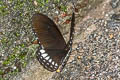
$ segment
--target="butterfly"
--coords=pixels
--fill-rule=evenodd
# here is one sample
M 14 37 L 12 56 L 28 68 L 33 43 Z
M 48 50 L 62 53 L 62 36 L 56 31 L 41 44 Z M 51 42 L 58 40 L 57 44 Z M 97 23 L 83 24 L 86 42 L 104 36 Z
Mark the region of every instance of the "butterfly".
M 72 14 L 71 25 L 70 32 L 69 41 L 66 43 L 60 31 L 55 23 L 47 16 L 41 13 L 35 13 L 32 17 L 32 24 L 34 33 L 37 38 L 37 40 L 40 46 L 39 46 L 37 51 L 36 54 L 37 59 L 43 66 L 43 67 L 52 72 L 55 71 L 61 66 L 61 68 L 62 70 L 65 65 L 68 59 L 71 52 L 72 46 L 73 35 L 74 31 L 74 27 L 75 17 L 74 13 Z

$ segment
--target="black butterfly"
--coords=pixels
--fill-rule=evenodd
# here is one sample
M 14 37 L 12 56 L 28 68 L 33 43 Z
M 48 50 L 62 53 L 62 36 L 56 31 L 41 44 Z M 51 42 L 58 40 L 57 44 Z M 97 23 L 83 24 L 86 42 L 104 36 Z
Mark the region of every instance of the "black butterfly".
M 73 12 L 72 17 L 71 23 L 70 34 L 70 38 L 67 44 L 66 43 L 63 37 L 55 23 L 49 18 L 46 16 L 40 13 L 37 13 L 33 15 L 32 20 L 33 30 L 38 39 L 39 44 L 40 46 L 37 51 L 36 53 L 38 61 L 45 67 L 43 68 L 45 68 L 50 71 L 55 71 L 59 68 L 60 64 L 62 67 L 62 69 L 65 65 L 68 59 L 71 52 L 72 44 L 73 37 L 74 27 L 74 23 L 75 19 L 74 19 L 75 17 Z

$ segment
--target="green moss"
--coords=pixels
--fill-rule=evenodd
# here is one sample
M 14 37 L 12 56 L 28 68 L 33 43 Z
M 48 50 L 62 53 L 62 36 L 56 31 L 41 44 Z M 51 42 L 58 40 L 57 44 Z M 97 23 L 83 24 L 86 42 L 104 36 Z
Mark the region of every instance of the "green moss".
M 7 7 L 2 0 L 0 2 L 0 14 L 3 16 L 9 13 L 7 9 Z
M 61 10 L 65 12 L 67 11 L 67 7 L 63 5 L 61 5 Z
M 59 0 L 54 0 L 54 2 L 59 3 L 61 1 Z
M 3 75 L 4 73 L 4 71 L 2 70 L 0 70 L 0 75 Z
M 8 66 L 6 65 L 10 64 L 10 59 L 9 61 L 8 59 L 4 61 L 3 64 L 4 66 Z
M 15 6 L 14 7 L 15 10 L 21 9 L 24 5 L 23 1 L 17 1 Z
M 16 32 L 14 34 L 16 37 L 20 37 L 20 33 Z
M 20 45 L 23 49 L 25 46 L 25 44 L 20 44 Z
M 26 53 L 21 53 L 19 56 L 20 59 L 25 59 Z
M 45 5 L 45 1 L 43 0 L 37 0 L 39 6 L 44 7 Z
M 1 43 L 6 43 L 7 42 L 7 38 L 5 37 L 1 39 Z
M 26 67 L 27 63 L 28 62 L 24 62 L 23 65 L 23 67 Z
M 4 80 L 4 79 L 0 77 L 0 80 Z

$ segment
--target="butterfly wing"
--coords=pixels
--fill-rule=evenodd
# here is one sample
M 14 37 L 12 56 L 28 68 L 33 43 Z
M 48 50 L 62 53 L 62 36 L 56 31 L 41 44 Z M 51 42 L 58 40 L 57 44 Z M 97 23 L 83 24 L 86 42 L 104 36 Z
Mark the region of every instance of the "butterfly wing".
M 38 38 L 38 40 L 40 44 L 40 46 L 38 50 L 37 51 L 37 58 L 40 63 L 48 70 L 50 71 L 54 71 L 58 69 L 59 65 L 61 64 L 67 53 L 67 50 L 65 49 L 66 43 L 62 35 L 56 25 L 51 19 L 44 15 L 39 13 L 37 13 L 33 15 L 32 19 L 33 29 L 35 33 L 35 34 Z
M 37 13 L 33 15 L 32 19 L 33 29 L 36 35 L 37 36 L 40 43 L 41 44 L 42 44 L 44 48 L 49 49 L 64 49 L 64 48 L 66 45 L 66 43 L 63 37 L 55 23 L 49 18 L 46 16 L 42 14 L 38 13 Z
M 56 71 L 61 64 L 65 57 L 66 57 L 67 51 L 62 49 L 63 50 L 57 49 L 59 50 L 53 49 L 44 49 L 46 50 L 42 52 L 43 49 L 39 47 L 38 51 L 37 52 L 37 58 L 39 62 L 43 65 L 43 67 L 50 71 Z

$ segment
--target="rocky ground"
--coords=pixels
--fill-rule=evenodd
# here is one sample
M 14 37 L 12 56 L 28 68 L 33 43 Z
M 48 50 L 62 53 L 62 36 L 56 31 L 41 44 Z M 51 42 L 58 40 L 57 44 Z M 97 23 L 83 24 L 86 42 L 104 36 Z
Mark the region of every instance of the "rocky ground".
M 120 78 L 120 5 L 120 1 L 118 0 L 107 0 L 103 2 L 103 3 L 99 5 L 94 9 L 89 12 L 87 16 L 85 16 L 81 22 L 77 24 L 76 25 L 76 30 L 74 43 L 74 47 L 75 51 L 73 51 L 71 61 L 70 59 L 70 63 L 68 63 L 66 67 L 63 71 L 62 73 L 54 74 L 54 77 L 53 75 L 52 80 L 119 80 Z
M 35 56 L 36 46 L 29 43 L 32 39 L 34 35 L 32 35 L 32 31 L 30 21 L 31 17 L 34 12 L 34 8 L 38 11 L 39 10 L 43 11 L 35 5 L 38 3 L 32 2 L 34 4 L 28 8 L 25 7 L 25 8 L 19 12 L 19 10 L 14 12 L 11 7 L 9 12 L 5 17 L 1 16 L 0 33 L 0 46 L 2 45 L 1 49 L 0 60 L 0 68 L 1 68 L 0 72 L 1 76 L 0 75 L 1 79 L 18 80 L 120 80 L 120 1 L 118 0 L 84 0 L 86 1 L 82 0 L 79 1 L 75 0 L 74 2 L 76 7 L 79 11 L 75 13 L 76 18 L 75 27 L 75 31 L 73 43 L 73 49 L 70 57 L 65 67 L 61 73 L 51 72 L 48 71 L 43 68 L 39 63 L 34 56 Z M 64 20 L 60 17 L 58 22 L 56 23 L 64 25 L 60 27 L 61 31 L 63 34 L 66 40 L 68 40 L 68 36 L 69 28 L 70 24 L 62 24 L 69 16 L 64 18 Z M 70 1 L 70 4 L 68 1 L 67 3 L 68 14 L 72 13 L 71 7 L 73 2 Z M 7 56 L 11 55 L 12 53 L 16 54 L 23 53 L 25 54 L 20 55 L 12 55 L 12 57 L 8 58 Z M 51 15 L 52 12 L 55 12 L 55 16 L 57 15 L 57 11 L 54 9 L 47 15 Z M 25 20 L 21 20 L 21 18 L 15 17 L 18 15 L 20 14 L 24 19 Z M 15 70 L 16 70 L 16 66 L 18 71 L 14 72 L 14 74 L 9 73 Z M 61 11 L 58 16 L 62 16 L 60 15 L 65 11 Z M 10 42 L 8 41 L 9 39 L 11 43 L 7 43 L 6 41 Z M 9 59 L 11 63 L 7 64 Z M 11 17 L 13 22 L 8 22 L 12 20 L 11 19 Z M 10 31 L 11 33 L 12 34 L 8 35 Z M 7 59 L 6 64 L 4 61 Z M 8 47 L 9 44 L 12 47 Z M 15 39 L 10 39 L 11 37 Z M 32 6 L 35 6 L 33 9 Z M 25 14 L 21 14 L 22 12 L 21 11 Z M 23 55 L 27 55 L 28 56 L 23 56 Z M 30 3 L 26 3 L 24 4 L 28 4 Z M 19 35 L 19 31 L 21 32 Z M 3 71 L 4 71 L 2 74 L 1 73 Z M 23 15 L 25 15 L 25 19 L 24 16 Z M 28 42 L 28 44 L 25 43 Z M 8 24 L 3 24 L 6 23 Z M 15 47 L 15 52 L 14 50 Z

